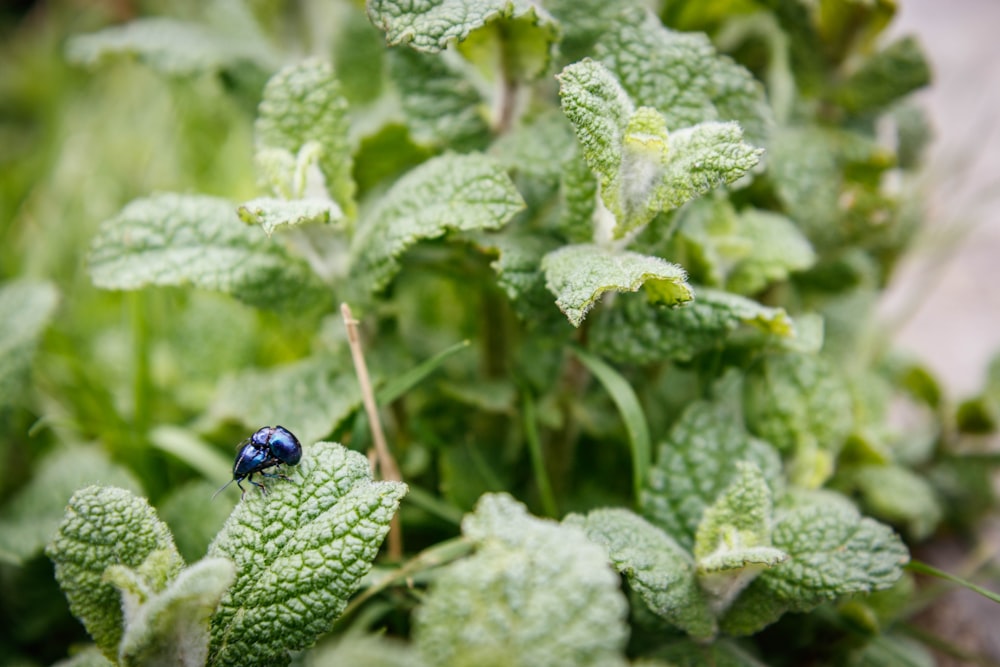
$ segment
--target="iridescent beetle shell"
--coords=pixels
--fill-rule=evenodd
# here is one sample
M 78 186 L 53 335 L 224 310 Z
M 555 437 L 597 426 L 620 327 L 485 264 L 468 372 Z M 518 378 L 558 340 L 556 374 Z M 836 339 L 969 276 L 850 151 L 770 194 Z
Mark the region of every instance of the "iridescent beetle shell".
M 233 479 L 217 491 L 216 495 L 235 480 L 244 496 L 246 491 L 240 483 L 245 479 L 260 489 L 266 495 L 266 488 L 263 483 L 253 480 L 253 475 L 258 473 L 263 477 L 275 477 L 288 480 L 286 476 L 280 472 L 268 473 L 263 471 L 285 464 L 291 466 L 297 465 L 301 461 L 302 447 L 297 438 L 288 430 L 279 425 L 263 427 L 241 443 L 238 449 L 233 468 Z

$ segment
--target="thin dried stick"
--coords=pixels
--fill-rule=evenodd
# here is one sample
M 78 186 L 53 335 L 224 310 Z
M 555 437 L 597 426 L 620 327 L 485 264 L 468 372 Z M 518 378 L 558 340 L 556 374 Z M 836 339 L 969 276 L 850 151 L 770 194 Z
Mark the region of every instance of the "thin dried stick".
M 370 454 L 368 459 L 373 462 L 373 472 L 378 469 L 383 479 L 393 481 L 402 481 L 399 469 L 388 447 L 379 416 L 372 386 L 361 346 L 360 338 L 357 327 L 358 321 L 353 318 L 350 308 L 346 303 L 341 303 L 341 311 L 348 336 L 349 345 L 361 391 L 363 404 L 367 415 L 374 445 L 374 461 Z M 402 560 L 403 550 L 401 529 L 397 512 L 391 521 L 388 537 L 388 554 L 391 560 Z

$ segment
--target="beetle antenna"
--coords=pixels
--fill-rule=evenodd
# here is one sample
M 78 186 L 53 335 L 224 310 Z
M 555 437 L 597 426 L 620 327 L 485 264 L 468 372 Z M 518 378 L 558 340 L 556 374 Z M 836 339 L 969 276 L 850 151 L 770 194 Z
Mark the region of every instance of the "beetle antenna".
M 230 480 L 215 492 L 210 500 L 214 500 L 214 498 L 226 488 L 234 481 L 235 481 L 235 478 Z

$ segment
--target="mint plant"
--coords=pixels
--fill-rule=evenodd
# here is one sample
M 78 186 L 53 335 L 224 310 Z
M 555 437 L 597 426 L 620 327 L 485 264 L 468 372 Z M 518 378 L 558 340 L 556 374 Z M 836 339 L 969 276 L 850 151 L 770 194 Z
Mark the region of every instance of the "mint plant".
M 892 354 L 872 315 L 874 303 L 921 224 L 914 184 L 927 127 L 906 96 L 929 82 L 928 67 L 915 40 L 881 41 L 893 9 L 887 3 L 371 0 L 354 2 L 216 2 L 115 25 L 57 28 L 72 37 L 46 60 L 76 86 L 49 89 L 51 137 L 74 136 L 46 166 L 52 173 L 29 198 L 26 187 L 41 169 L 25 162 L 0 192 L 0 206 L 28 252 L 0 248 L 0 395 L 7 469 L 0 474 L 0 587 L 41 591 L 34 616 L 5 590 L 0 616 L 15 632 L 0 648 L 23 660 L 69 664 L 669 665 L 890 664 L 900 654 L 920 665 L 933 659 L 910 618 L 925 594 L 909 571 L 932 572 L 910 552 L 948 528 L 970 529 L 995 505 L 987 466 L 970 451 L 969 436 L 997 429 L 996 382 L 957 409 L 920 365 Z M 285 424 L 305 446 L 300 464 L 259 492 L 210 494 L 233 476 L 233 447 L 262 424 Z M 404 482 L 377 478 L 364 452 L 380 444 L 367 399 L 373 399 Z M 356 379 L 340 303 L 359 319 L 372 381 Z M 914 416 L 904 424 L 890 420 L 900 403 Z M 68 627 L 65 644 L 40 640 Z M 786 639 L 831 637 L 820 647 Z M 19 78 L 24 100 L 43 99 Z M 80 175 L 66 164 L 101 165 Z

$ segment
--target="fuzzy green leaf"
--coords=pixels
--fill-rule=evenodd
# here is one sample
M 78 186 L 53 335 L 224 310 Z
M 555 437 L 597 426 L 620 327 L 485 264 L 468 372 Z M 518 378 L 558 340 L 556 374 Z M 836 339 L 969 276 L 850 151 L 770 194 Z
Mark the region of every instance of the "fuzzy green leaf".
M 739 235 L 747 240 L 749 247 L 747 254 L 738 261 L 730 272 L 726 284 L 727 290 L 740 294 L 751 295 L 761 291 L 771 283 L 786 280 L 791 273 L 808 269 L 816 262 L 816 256 L 810 243 L 792 221 L 782 215 L 755 209 L 749 209 L 739 214 Z
M 23 398 L 24 386 L 27 379 L 38 340 L 55 313 L 58 302 L 58 293 L 55 287 L 48 283 L 23 280 L 0 284 L 0 407 L 14 403 Z
M 90 447 L 74 446 L 53 451 L 38 462 L 36 471 L 27 485 L 6 503 L 0 516 L 0 559 L 15 563 L 20 563 L 38 553 L 56 534 L 69 500 L 75 491 L 93 484 L 122 487 L 136 493 L 140 492 L 140 484 L 127 469 L 113 463 L 102 450 Z
M 734 598 L 764 570 L 787 560 L 787 554 L 771 546 L 771 529 L 772 511 L 771 492 L 759 468 L 755 464 L 742 462 L 737 464 L 736 477 L 714 504 L 706 509 L 695 537 L 694 554 L 697 561 L 698 579 L 702 587 L 710 596 L 712 609 L 717 614 L 728 607 Z
M 362 665 L 366 667 L 425 667 L 425 664 L 411 643 L 387 637 L 383 633 L 375 634 L 365 634 L 350 632 L 335 642 L 328 641 L 303 656 L 306 667 L 329 667 L 335 665 Z
M 398 91 L 406 125 L 414 141 L 420 145 L 452 148 L 458 150 L 482 147 L 490 133 L 484 110 L 486 104 L 481 93 L 470 80 L 468 74 L 459 63 L 439 55 L 422 53 L 407 49 L 395 49 L 389 52 L 389 73 Z
M 501 228 L 523 207 L 524 203 L 507 174 L 493 159 L 481 154 L 459 155 L 447 154 L 429 160 L 400 179 L 382 199 L 378 207 L 360 227 L 352 242 L 352 276 L 358 285 L 369 291 L 376 291 L 386 286 L 399 270 L 399 257 L 411 246 L 421 240 L 439 237 L 451 230 L 466 231 Z
M 415 640 L 428 665 L 537 666 L 626 665 L 622 654 L 627 636 L 625 617 L 627 606 L 615 573 L 609 568 L 604 550 L 587 539 L 581 529 L 531 517 L 523 506 L 505 494 L 482 496 L 475 512 L 463 519 L 463 533 L 477 544 L 476 553 L 447 567 L 435 581 L 415 616 Z
M 373 482 L 366 457 L 329 442 L 306 447 L 300 465 L 287 471 L 290 480 L 273 480 L 268 485 L 269 495 L 248 493 L 209 548 L 209 555 L 227 557 L 237 565 L 237 581 L 226 593 L 212 622 L 210 665 L 287 664 L 290 651 L 306 648 L 337 618 L 371 566 L 407 487 L 400 482 Z
M 846 108 L 855 113 L 884 108 L 905 95 L 930 83 L 931 77 L 930 68 L 917 40 L 913 37 L 905 37 L 893 43 L 867 60 L 842 86 L 837 92 L 837 99 Z
M 151 596 L 140 605 L 127 621 L 119 652 L 119 664 L 123 666 L 149 667 L 166 666 L 202 667 L 208 655 L 209 635 L 209 621 L 226 589 L 232 584 L 236 574 L 234 563 L 224 558 L 206 558 L 185 569 L 162 591 Z
M 72 38 L 67 44 L 67 57 L 72 62 L 89 66 L 94 66 L 115 57 L 132 56 L 158 71 L 171 76 L 190 76 L 239 66 L 244 63 L 251 63 L 266 71 L 274 67 L 278 57 L 266 47 L 267 40 L 252 38 L 248 35 L 228 34 L 202 24 L 162 17 L 138 19 L 122 26 L 106 28 L 97 32 Z
M 815 488 L 831 474 L 834 459 L 842 447 L 853 425 L 852 401 L 847 384 L 832 363 L 817 355 L 785 354 L 767 356 L 749 370 L 744 387 L 744 406 L 750 431 L 771 443 L 784 452 L 794 452 L 804 467 L 793 471 L 793 478 L 804 487 Z
M 434 53 L 443 50 L 451 44 L 464 41 L 475 31 L 493 21 L 519 19 L 537 27 L 543 34 L 542 41 L 548 44 L 554 42 L 558 34 L 558 28 L 554 20 L 544 9 L 528 0 L 419 0 L 407 2 L 400 0 L 369 0 L 366 4 L 369 17 L 373 24 L 384 32 L 388 45 L 405 44 L 416 50 Z
M 764 306 L 754 301 L 724 291 L 699 288 L 693 301 L 678 308 L 664 307 L 642 299 L 625 297 L 606 310 L 590 331 L 594 347 L 618 362 L 646 364 L 664 360 L 690 360 L 697 354 L 722 348 L 747 329 L 764 333 L 764 341 L 776 339 L 795 339 L 798 335 L 798 329 L 783 309 Z
M 323 287 L 305 263 L 291 256 L 281 247 L 271 242 L 258 230 L 250 228 L 239 221 L 233 204 L 225 200 L 206 196 L 163 194 L 131 202 L 118 215 L 104 223 L 91 245 L 89 261 L 92 279 L 96 286 L 108 289 L 133 290 L 152 285 L 191 285 L 228 293 L 251 305 L 277 309 L 299 309 L 315 303 L 324 293 Z
M 768 151 L 768 171 L 774 183 L 775 191 L 787 214 L 807 235 L 815 243 L 822 246 L 835 237 L 838 217 L 841 211 L 840 190 L 843 177 L 834 149 L 827 134 L 819 128 L 809 127 L 783 127 L 780 132 L 775 133 Z
M 762 86 L 750 72 L 727 57 L 718 55 L 705 33 L 677 32 L 665 29 L 656 16 L 644 8 L 632 8 L 621 12 L 607 27 L 595 48 L 599 60 L 609 68 L 636 105 L 652 107 L 664 114 L 667 126 L 671 131 L 709 121 L 738 121 L 748 141 L 757 145 L 766 145 L 773 120 Z
M 353 217 L 355 213 L 352 151 L 348 138 L 349 122 L 347 115 L 348 105 L 330 64 L 312 59 L 283 68 L 269 80 L 264 90 L 255 127 L 257 150 L 282 149 L 294 155 L 299 153 L 307 144 L 315 144 L 320 149 L 317 158 L 328 192 L 348 217 Z
M 232 419 L 250 428 L 270 422 L 274 415 L 280 415 L 281 423 L 298 435 L 303 442 L 312 442 L 329 435 L 361 404 L 360 390 L 353 374 L 343 372 L 335 362 L 319 358 L 311 358 L 269 369 L 249 369 L 224 377 L 220 383 L 210 410 L 212 418 L 218 420 Z
M 623 509 L 602 509 L 592 511 L 585 517 L 574 515 L 568 516 L 565 523 L 582 527 L 590 539 L 606 548 L 611 562 L 628 579 L 630 587 L 637 592 L 653 612 L 699 640 L 713 637 L 717 630 L 714 615 L 709 606 L 709 600 L 698 585 L 694 562 L 690 554 L 665 533 L 631 511 Z
M 774 492 L 781 479 L 781 463 L 777 453 L 769 444 L 751 437 L 744 429 L 735 398 L 728 395 L 739 388 L 726 386 L 723 394 L 711 402 L 698 400 L 687 408 L 660 447 L 649 477 L 648 485 L 641 497 L 642 513 L 686 548 L 692 548 L 697 530 L 705 511 L 736 478 L 740 461 L 752 463 L 760 469 Z
M 668 305 L 673 305 L 691 300 L 694 296 L 682 268 L 659 258 L 626 251 L 619 251 L 592 244 L 567 245 L 544 256 L 541 265 L 546 277 L 546 286 L 556 297 L 556 304 L 574 326 L 579 326 L 599 297 L 609 291 L 636 291 L 645 285 L 650 299 Z
M 261 226 L 269 237 L 279 226 L 291 226 L 309 223 L 328 223 L 341 221 L 344 215 L 336 203 L 321 199 L 308 199 L 288 200 L 272 198 L 257 198 L 244 203 L 238 207 L 237 212 L 241 220 L 248 224 Z
M 174 545 L 168 528 L 158 517 L 147 501 L 122 488 L 90 486 L 75 493 L 70 500 L 57 535 L 45 551 L 55 564 L 55 575 L 69 602 L 70 610 L 84 625 L 106 657 L 116 661 L 124 625 L 123 601 L 115 587 L 104 578 L 106 569 L 111 565 L 142 569 L 143 584 L 155 593 L 161 590 L 180 570 L 183 563 Z
M 860 492 L 864 509 L 878 518 L 904 527 L 908 535 L 917 540 L 925 539 L 934 531 L 942 517 L 943 511 L 934 489 L 927 480 L 908 469 L 898 465 L 864 465 L 848 470 L 846 474 L 852 485 Z
M 604 65 L 588 59 L 566 67 L 558 76 L 563 110 L 573 125 L 588 164 L 601 181 L 601 198 L 615 219 L 613 234 L 617 238 L 649 222 L 659 211 L 672 209 L 719 186 L 736 181 L 759 161 L 762 151 L 743 143 L 741 128 L 735 123 L 709 122 L 679 129 L 669 127 L 667 119 L 656 109 L 646 106 L 637 109 L 615 77 Z

